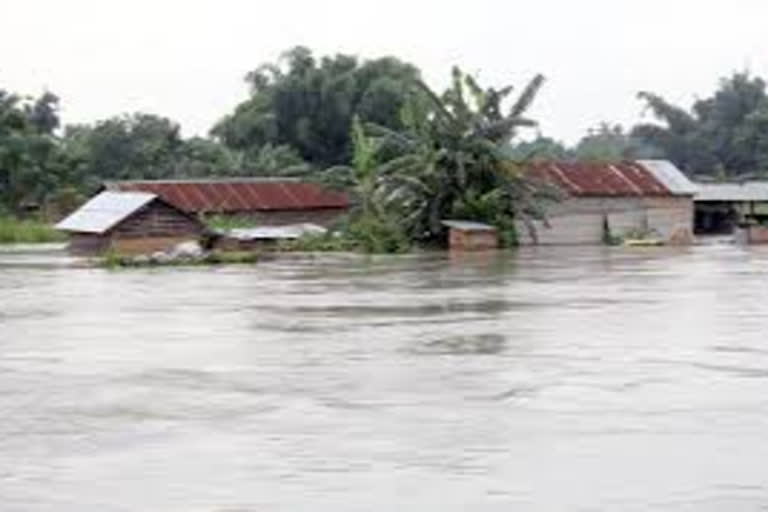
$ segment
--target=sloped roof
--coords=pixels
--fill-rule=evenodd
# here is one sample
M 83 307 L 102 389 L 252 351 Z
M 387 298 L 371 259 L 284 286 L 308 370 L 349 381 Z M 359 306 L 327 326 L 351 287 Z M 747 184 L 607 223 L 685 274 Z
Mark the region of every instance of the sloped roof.
M 642 164 L 634 162 L 603 163 L 542 162 L 532 164 L 528 169 L 529 175 L 542 180 L 558 187 L 571 196 L 580 197 L 624 197 L 647 196 L 669 196 L 678 195 L 671 190 L 652 172 Z
M 298 239 L 305 235 L 321 235 L 327 233 L 327 229 L 316 224 L 308 223 L 303 223 L 294 225 L 280 226 L 265 226 L 253 228 L 248 228 L 234 229 L 225 234 L 227 237 L 242 241 L 265 240 L 283 240 Z
M 689 178 L 671 162 L 666 160 L 640 160 L 636 162 L 643 166 L 648 170 L 675 195 L 695 195 L 698 190 L 697 185 L 688 179 Z
M 64 219 L 55 226 L 58 230 L 73 232 L 103 234 L 158 197 L 154 194 L 142 192 L 119 192 L 105 191 L 92 198 L 72 214 Z
M 464 231 L 496 231 L 497 228 L 488 224 L 477 222 L 472 221 L 456 220 L 444 220 L 440 223 L 447 227 Z
M 734 183 L 697 183 L 698 191 L 695 197 L 695 201 L 704 202 L 768 202 L 768 182 L 750 181 L 752 182 Z
M 233 178 L 222 180 L 172 180 L 150 181 L 125 181 L 105 183 L 106 188 L 110 190 L 149 192 L 158 195 L 166 201 L 189 213 L 230 213 L 256 211 L 283 211 L 331 208 L 345 208 L 349 206 L 349 200 L 346 194 L 326 189 L 316 184 L 284 179 Z

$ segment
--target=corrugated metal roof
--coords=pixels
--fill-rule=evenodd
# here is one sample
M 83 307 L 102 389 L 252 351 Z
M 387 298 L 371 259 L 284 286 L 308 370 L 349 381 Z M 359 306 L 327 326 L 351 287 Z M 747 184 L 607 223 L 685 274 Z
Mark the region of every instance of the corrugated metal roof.
M 321 235 L 327 233 L 327 229 L 319 225 L 308 223 L 283 226 L 266 226 L 254 228 L 248 228 L 234 229 L 228 232 L 227 236 L 241 241 L 258 240 L 283 240 L 298 239 L 305 235 Z
M 694 199 L 700 202 L 768 202 L 768 182 L 754 182 L 734 183 L 697 183 L 698 191 Z
M 440 222 L 445 226 L 456 229 L 467 231 L 495 231 L 498 229 L 493 226 L 486 224 L 478 222 L 458 220 L 444 220 Z
M 75 212 L 57 224 L 56 228 L 63 231 L 100 234 L 104 233 L 147 204 L 157 198 L 155 194 L 140 192 L 121 192 L 105 191 L 91 199 Z
M 155 194 L 188 213 L 228 213 L 258 211 L 282 211 L 333 208 L 345 208 L 349 206 L 349 200 L 346 194 L 326 189 L 316 184 L 284 179 L 279 180 L 246 178 L 219 180 L 133 181 L 113 182 L 105 184 L 108 190 L 141 191 Z
M 643 166 L 648 170 L 663 184 L 675 195 L 695 195 L 698 189 L 696 185 L 670 161 L 664 160 L 640 160 L 636 162 Z
M 557 186 L 572 196 L 585 197 L 672 196 L 672 192 L 646 168 L 642 165 L 632 162 L 608 163 L 580 163 L 542 162 L 532 164 L 528 169 L 529 175 Z

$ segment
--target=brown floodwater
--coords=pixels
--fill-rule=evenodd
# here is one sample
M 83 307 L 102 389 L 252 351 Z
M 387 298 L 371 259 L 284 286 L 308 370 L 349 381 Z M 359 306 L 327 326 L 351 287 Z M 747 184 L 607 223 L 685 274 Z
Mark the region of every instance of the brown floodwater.
M 0 509 L 4 511 L 391 511 L 756 511 L 768 508 L 768 250 L 725 245 L 670 249 L 535 249 L 458 258 L 441 253 L 395 257 L 327 256 L 279 260 L 252 266 L 113 271 L 83 267 L 56 249 L 20 248 L 0 250 Z

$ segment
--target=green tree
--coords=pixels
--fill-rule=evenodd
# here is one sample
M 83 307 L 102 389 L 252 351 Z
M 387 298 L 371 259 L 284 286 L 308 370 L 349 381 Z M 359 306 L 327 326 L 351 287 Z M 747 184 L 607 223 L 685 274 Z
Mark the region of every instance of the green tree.
M 63 159 L 54 131 L 59 125 L 58 108 L 58 98 L 49 92 L 36 99 L 24 98 L 0 89 L 0 208 L 15 213 L 19 213 L 34 205 L 40 205 L 45 201 L 47 192 L 60 184 L 62 171 Z
M 522 141 L 513 145 L 509 152 L 510 158 L 514 161 L 522 162 L 533 161 L 566 161 L 572 159 L 572 151 L 564 143 L 540 134 L 535 139 L 528 141 Z
M 646 144 L 655 148 L 689 174 L 700 175 L 734 177 L 752 174 L 762 175 L 768 172 L 768 100 L 765 81 L 748 73 L 738 73 L 721 80 L 719 88 L 712 97 L 696 101 L 690 111 L 669 103 L 659 96 L 649 92 L 642 92 L 638 95 L 660 124 L 648 123 L 638 125 L 632 130 L 632 135 Z
M 211 134 L 232 149 L 245 152 L 252 159 L 267 144 L 277 147 L 286 145 L 296 149 L 302 159 L 319 168 L 343 164 L 351 160 L 353 149 L 350 130 L 353 117 L 357 115 L 364 122 L 372 122 L 396 130 L 403 128 L 399 114 L 405 102 L 409 85 L 420 75 L 416 67 L 390 57 L 360 63 L 354 56 L 341 55 L 316 59 L 309 49 L 298 47 L 285 53 L 277 64 L 264 64 L 248 74 L 246 80 L 250 88 L 250 97 L 214 127 Z
M 422 82 L 417 82 L 418 90 L 404 116 L 409 128 L 403 133 L 394 133 L 390 130 L 375 129 L 387 136 L 388 143 L 399 147 L 412 160 L 403 160 L 398 171 L 387 180 L 388 196 L 400 201 L 403 214 L 403 222 L 413 238 L 429 240 L 441 237 L 445 233 L 440 220 L 458 217 L 492 223 L 498 226 L 506 233 L 513 231 L 513 220 L 524 221 L 535 238 L 534 220 L 545 220 L 544 204 L 555 197 L 554 191 L 547 186 L 532 181 L 525 176 L 522 166 L 512 160 L 509 155 L 519 128 L 535 126 L 535 122 L 524 116 L 544 82 L 544 76 L 538 75 L 532 79 L 507 109 L 503 103 L 513 91 L 512 87 L 482 89 L 472 77 L 455 67 L 452 86 L 442 95 L 438 95 Z

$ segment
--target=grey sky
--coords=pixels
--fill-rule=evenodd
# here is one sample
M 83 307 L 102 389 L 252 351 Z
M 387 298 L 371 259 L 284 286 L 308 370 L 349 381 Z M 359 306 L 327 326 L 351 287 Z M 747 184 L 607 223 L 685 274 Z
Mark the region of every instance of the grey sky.
M 674 101 L 687 104 L 696 97 L 712 93 L 720 76 L 745 68 L 768 76 L 768 37 L 765 33 L 768 5 L 764 0 L 699 1 L 689 0 L 541 0 L 526 2 L 481 0 L 428 2 L 413 0 L 287 0 L 264 2 L 241 0 L 0 0 L 0 88 L 37 95 L 46 87 L 62 97 L 64 122 L 90 121 L 125 112 L 148 111 L 179 120 L 187 134 L 202 133 L 246 95 L 243 74 L 265 61 L 271 61 L 291 45 L 304 44 L 321 53 L 351 52 L 369 58 L 391 53 L 418 65 L 432 85 L 443 86 L 453 63 L 479 74 L 485 83 L 521 83 L 539 70 L 549 78 L 533 112 L 545 134 L 572 141 L 601 120 L 631 123 L 642 113 L 635 92 L 648 88 Z

